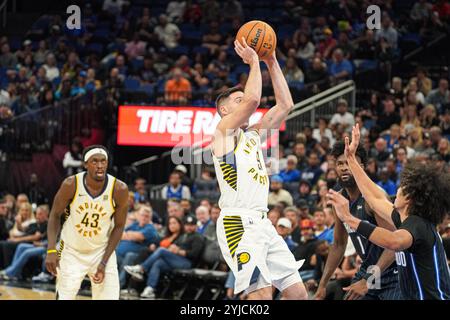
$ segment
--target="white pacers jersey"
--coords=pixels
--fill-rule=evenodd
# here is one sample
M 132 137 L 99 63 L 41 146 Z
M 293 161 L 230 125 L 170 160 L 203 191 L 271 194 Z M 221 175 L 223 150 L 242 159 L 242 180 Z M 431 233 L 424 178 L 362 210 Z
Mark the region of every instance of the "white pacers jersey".
M 109 240 L 109 236 L 113 226 L 113 217 L 115 204 L 113 198 L 113 191 L 116 178 L 107 174 L 105 180 L 105 185 L 102 192 L 95 198 L 90 195 L 85 186 L 85 176 L 88 172 L 82 172 L 75 175 L 76 183 L 76 189 L 74 197 L 70 205 L 70 210 L 62 229 L 60 249 L 62 251 L 65 245 L 81 253 L 91 253 L 94 251 L 105 249 Z
M 256 211 L 267 212 L 269 184 L 269 180 L 266 169 L 262 152 L 260 137 L 257 130 L 252 129 L 246 132 L 240 129 L 238 139 L 238 143 L 234 151 L 230 152 L 222 157 L 216 157 L 213 155 L 215 169 L 221 194 L 219 201 L 219 206 L 224 214 L 230 213 L 233 214 L 245 213 L 245 211 Z

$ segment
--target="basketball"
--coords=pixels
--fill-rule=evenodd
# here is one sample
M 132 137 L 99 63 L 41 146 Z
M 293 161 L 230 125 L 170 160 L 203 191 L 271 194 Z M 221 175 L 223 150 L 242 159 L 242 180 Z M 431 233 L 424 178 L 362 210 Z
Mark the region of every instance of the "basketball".
M 241 26 L 237 34 L 236 39 L 242 43 L 242 37 L 246 38 L 245 39 L 247 44 L 254 49 L 260 58 L 263 58 L 269 56 L 275 50 L 277 41 L 276 35 L 273 29 L 270 25 L 263 21 L 254 20 L 248 22 Z

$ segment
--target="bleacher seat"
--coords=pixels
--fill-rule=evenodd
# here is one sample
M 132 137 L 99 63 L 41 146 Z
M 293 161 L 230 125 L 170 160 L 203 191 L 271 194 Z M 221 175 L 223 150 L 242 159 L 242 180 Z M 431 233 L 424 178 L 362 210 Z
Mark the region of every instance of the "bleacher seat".
M 124 85 L 126 89 L 131 90 L 137 90 L 140 86 L 140 81 L 134 78 L 126 78 L 124 82 Z

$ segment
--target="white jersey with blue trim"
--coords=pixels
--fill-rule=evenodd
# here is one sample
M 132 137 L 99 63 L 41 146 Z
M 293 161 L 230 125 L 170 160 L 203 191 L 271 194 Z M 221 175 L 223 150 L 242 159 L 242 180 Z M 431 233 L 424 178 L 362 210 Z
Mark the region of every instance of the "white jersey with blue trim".
M 251 129 L 245 132 L 239 128 L 238 142 L 235 150 L 221 157 L 217 157 L 213 155 L 213 159 L 217 178 L 221 194 L 218 204 L 224 214 L 231 213 L 239 214 L 248 211 L 254 211 L 267 212 L 269 185 L 269 179 L 263 157 L 261 145 L 261 140 L 257 130 Z
M 61 232 L 61 251 L 68 246 L 80 252 L 87 253 L 106 248 L 113 225 L 113 215 L 115 210 L 115 206 L 113 198 L 113 192 L 116 178 L 107 173 L 103 190 L 98 196 L 94 197 L 90 194 L 85 185 L 85 176 L 88 172 L 82 172 L 75 175 L 76 187 L 75 193 L 71 203 L 69 213 L 67 216 Z

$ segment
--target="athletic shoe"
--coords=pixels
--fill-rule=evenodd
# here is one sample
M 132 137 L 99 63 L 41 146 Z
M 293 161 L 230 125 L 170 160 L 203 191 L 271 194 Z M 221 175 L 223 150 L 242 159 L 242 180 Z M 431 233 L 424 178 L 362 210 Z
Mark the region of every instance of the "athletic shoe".
M 155 297 L 154 289 L 152 287 L 148 286 L 147 286 L 141 294 L 140 297 L 143 298 L 150 299 L 154 299 Z
M 135 265 L 133 266 L 124 266 L 124 270 L 132 276 L 138 280 L 144 280 L 144 272 L 143 268 L 139 265 Z
M 32 282 L 37 282 L 46 283 L 50 282 L 53 278 L 53 276 L 44 272 L 41 272 L 39 275 L 35 276 L 32 277 Z

